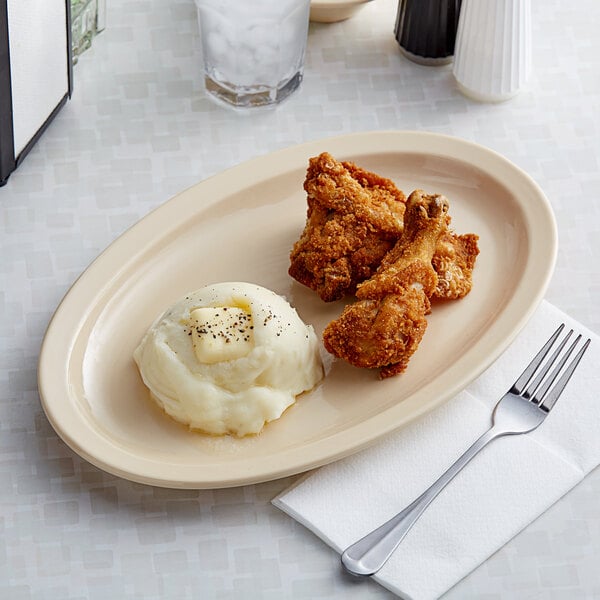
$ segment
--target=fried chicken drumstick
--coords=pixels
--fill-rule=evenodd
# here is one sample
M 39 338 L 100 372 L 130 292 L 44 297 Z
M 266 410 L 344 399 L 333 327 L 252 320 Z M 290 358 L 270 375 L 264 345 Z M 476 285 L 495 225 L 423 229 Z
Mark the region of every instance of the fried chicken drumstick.
M 449 221 L 448 212 L 448 202 L 443 196 L 426 194 L 417 189 L 407 200 L 403 235 L 394 247 L 385 257 L 375 275 L 357 287 L 356 294 L 358 301 L 347 306 L 339 317 L 327 326 L 323 334 L 324 347 L 333 355 L 346 360 L 356 367 L 380 368 L 380 376 L 384 378 L 403 372 L 421 340 L 427 326 L 425 316 L 430 310 L 430 299 L 438 284 L 438 277 L 432 265 L 432 259 L 440 237 L 446 234 Z
M 360 168 L 349 162 L 340 162 L 325 152 L 310 160 L 304 185 L 308 204 L 306 225 L 303 232 L 291 251 L 289 273 L 294 279 L 316 291 L 324 301 L 333 301 L 355 292 L 357 284 L 367 279 L 375 272 L 384 256 L 394 245 L 402 233 L 405 204 L 405 195 L 390 180 Z

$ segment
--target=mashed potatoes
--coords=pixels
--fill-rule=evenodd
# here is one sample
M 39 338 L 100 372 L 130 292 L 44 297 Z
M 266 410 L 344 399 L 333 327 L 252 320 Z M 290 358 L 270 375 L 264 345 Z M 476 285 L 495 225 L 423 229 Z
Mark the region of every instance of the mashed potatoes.
M 297 395 L 315 386 L 323 376 L 318 340 L 311 326 L 306 326 L 285 299 L 269 290 L 253 284 L 235 282 L 208 286 L 188 295 L 173 306 L 153 324 L 133 354 L 142 377 L 153 398 L 170 416 L 191 428 L 218 435 L 230 433 L 239 436 L 258 433 L 266 423 L 280 417 L 284 410 L 294 402 Z

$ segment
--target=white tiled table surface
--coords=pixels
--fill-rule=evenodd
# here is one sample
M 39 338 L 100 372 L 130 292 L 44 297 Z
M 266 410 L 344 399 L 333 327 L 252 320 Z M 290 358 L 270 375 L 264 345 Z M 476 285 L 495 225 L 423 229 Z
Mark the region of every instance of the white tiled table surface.
M 36 388 L 37 354 L 48 319 L 68 287 L 95 256 L 130 225 L 184 188 L 243 160 L 304 141 L 360 130 L 420 129 L 462 136 L 497 150 L 530 173 L 544 189 L 556 213 L 560 238 L 559 261 L 546 298 L 600 334 L 600 35 L 600 3 L 595 0 L 534 0 L 533 78 L 527 90 L 508 103 L 493 106 L 471 102 L 454 89 L 450 67 L 428 68 L 410 63 L 401 56 L 393 36 L 395 1 L 374 0 L 356 18 L 335 25 L 311 25 L 305 75 L 301 90 L 274 112 L 243 116 L 215 106 L 202 95 L 194 0 L 111 0 L 106 29 L 76 66 L 74 96 L 0 193 L 0 599 L 141 598 L 384 598 L 390 594 L 371 582 L 357 583 L 341 575 L 337 557 L 311 534 L 268 503 L 295 478 L 242 488 L 210 491 L 176 491 L 138 485 L 101 472 L 70 451 L 49 426 L 40 406 Z M 476 598 L 600 598 L 600 470 L 596 472 L 448 593 L 447 599 Z

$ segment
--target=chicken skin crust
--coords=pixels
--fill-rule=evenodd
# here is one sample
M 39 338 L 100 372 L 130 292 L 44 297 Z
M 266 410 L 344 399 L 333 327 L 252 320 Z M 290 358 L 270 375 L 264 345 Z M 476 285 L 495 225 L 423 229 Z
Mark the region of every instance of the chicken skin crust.
M 308 205 L 306 222 L 303 232 L 291 251 L 289 273 L 294 279 L 317 292 L 322 300 L 329 302 L 354 294 L 358 285 L 373 275 L 386 255 L 401 237 L 404 228 L 405 196 L 392 181 L 361 168 L 350 162 L 339 162 L 326 151 L 310 159 L 304 184 Z M 472 272 L 478 252 L 478 236 L 473 234 L 459 235 L 447 230 L 440 238 L 431 262 L 438 275 L 438 285 L 430 297 L 448 300 L 462 298 L 470 291 L 472 284 Z
M 438 276 L 438 282 L 432 297 L 438 299 L 453 300 L 462 298 L 468 294 L 472 287 L 472 275 L 476 260 L 479 253 L 478 242 L 479 236 L 471 233 L 460 235 L 447 231 L 439 238 L 434 255 L 432 259 L 432 264 Z
M 427 326 L 426 315 L 431 311 L 429 298 L 437 287 L 438 277 L 432 265 L 432 260 L 439 238 L 446 233 L 449 221 L 448 212 L 448 201 L 441 195 L 428 195 L 417 189 L 407 200 L 404 233 L 392 250 L 388 253 L 374 276 L 358 286 L 356 294 L 358 300 L 346 306 L 339 318 L 328 324 L 323 333 L 323 342 L 327 351 L 357 367 L 380 368 L 380 377 L 385 378 L 403 372 L 422 339 Z
M 358 284 L 367 279 L 375 272 L 385 255 L 395 245 L 403 230 L 403 219 L 405 208 L 405 195 L 390 180 L 363 169 L 350 162 L 340 162 L 325 152 L 310 159 L 304 186 L 308 201 L 307 218 L 303 232 L 291 251 L 289 273 L 297 281 L 316 291 L 322 300 L 330 302 L 354 293 Z

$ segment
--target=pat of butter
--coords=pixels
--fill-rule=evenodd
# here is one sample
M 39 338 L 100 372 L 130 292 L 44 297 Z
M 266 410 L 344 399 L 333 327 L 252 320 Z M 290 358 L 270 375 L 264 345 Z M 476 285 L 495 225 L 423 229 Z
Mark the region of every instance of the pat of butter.
M 191 340 L 194 352 L 197 359 L 200 363 L 209 364 L 232 360 L 243 357 L 251 351 L 254 345 L 252 317 L 250 313 L 236 307 L 203 307 L 194 309 L 190 313 Z

